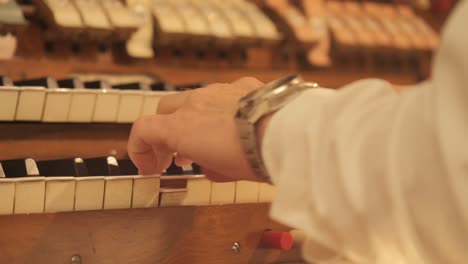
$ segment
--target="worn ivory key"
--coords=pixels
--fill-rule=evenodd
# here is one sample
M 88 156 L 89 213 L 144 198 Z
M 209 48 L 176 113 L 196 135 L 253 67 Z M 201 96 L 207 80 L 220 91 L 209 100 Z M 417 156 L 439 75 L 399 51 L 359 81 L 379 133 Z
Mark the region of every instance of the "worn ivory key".
M 15 187 L 15 183 L 14 179 L 6 178 L 6 176 L 1 163 L 0 164 L 0 215 L 6 215 L 13 214 L 14 204 Z
M 257 36 L 256 37 L 256 32 L 254 27 L 250 21 L 244 17 L 242 11 L 237 8 L 234 8 L 226 1 L 209 0 L 209 3 L 212 5 L 222 13 L 228 22 L 231 28 L 233 36 L 235 36 L 237 41 L 248 43 L 253 42 Z
M 42 115 L 45 101 L 45 96 L 46 96 L 44 87 L 21 87 L 18 99 L 18 103 L 16 111 L 15 120 L 20 121 L 39 121 L 42 119 Z
M 84 85 L 86 89 L 90 89 L 96 91 L 96 99 L 92 121 L 95 122 L 115 122 L 117 118 L 118 109 L 120 100 L 120 94 L 117 90 L 111 89 L 110 84 L 104 81 L 92 81 L 88 82 L 85 82 Z
M 76 176 L 81 176 L 81 173 L 79 163 L 84 163 L 79 157 L 74 159 L 66 159 L 52 160 L 38 161 L 37 164 L 38 169 L 41 176 L 45 177 L 45 212 L 68 212 L 74 210 L 75 194 L 75 188 L 76 184 L 75 179 Z
M 109 174 L 105 178 L 104 206 L 102 207 L 105 209 L 120 209 L 131 208 L 133 189 L 133 176 L 124 175 L 120 175 L 120 171 L 117 160 L 113 157 L 108 157 L 107 160 L 109 167 Z
M 130 84 L 115 85 L 112 87 L 120 92 L 120 101 L 118 109 L 117 118 L 117 123 L 130 123 L 135 121 L 141 114 L 144 98 L 144 89 L 149 90 L 146 85 L 139 83 L 128 83 Z
M 204 16 L 206 21 L 208 21 L 208 25 L 211 29 L 212 34 L 216 37 L 218 42 L 222 44 L 226 44 L 233 41 L 233 36 L 231 28 L 227 19 L 226 19 L 221 11 L 213 6 L 209 2 L 203 1 L 193 0 L 189 0 L 192 5 Z
M 59 86 L 63 88 L 69 88 L 71 93 L 71 99 L 70 106 L 67 119 L 68 122 L 91 122 L 96 102 L 96 98 L 99 90 L 85 89 L 83 82 L 76 78 L 72 78 L 70 79 L 58 80 Z
M 161 188 L 160 207 L 171 206 L 178 206 L 201 205 L 210 205 L 211 186 L 211 182 L 203 176 L 189 176 L 188 178 L 184 176 L 181 177 L 177 176 L 163 176 L 161 180 L 180 179 L 187 178 L 187 184 L 186 188 Z
M 112 26 L 109 21 L 102 7 L 100 6 L 98 1 L 94 0 L 74 0 L 75 5 L 78 10 L 79 11 L 84 24 L 87 27 L 94 29 L 106 29 L 104 30 L 112 29 Z
M 56 88 L 48 88 L 46 91 L 45 105 L 43 114 L 42 121 L 47 122 L 66 122 L 68 119 L 68 115 L 70 107 L 72 95 L 70 89 Z
M 272 21 L 253 3 L 243 0 L 230 0 L 231 5 L 232 3 L 233 8 L 237 8 L 242 11 L 242 12 L 247 19 L 250 20 L 255 30 L 256 36 L 268 42 L 276 42 L 280 40 L 280 35 L 276 27 Z
M 3 161 L 2 164 L 6 177 L 11 178 L 15 183 L 15 187 L 14 206 L 13 213 L 16 214 L 41 213 L 44 211 L 45 183 L 44 177 L 39 177 L 38 169 L 34 160 L 29 158 L 22 160 Z
M 237 181 L 236 184 L 236 190 L 235 203 L 256 203 L 258 202 L 259 194 L 259 183 L 257 182 L 245 181 Z
M 58 26 L 66 28 L 83 28 L 83 23 L 80 14 L 73 3 L 69 0 L 43 0 L 46 6 L 52 13 L 54 23 Z M 38 5 L 41 7 L 43 5 Z
M 235 200 L 236 188 L 236 183 L 234 182 L 212 182 L 210 203 L 211 205 L 230 204 L 234 204 Z
M 153 36 L 153 19 L 151 11 L 152 2 L 148 0 L 126 0 L 127 4 L 130 8 L 139 26 L 138 30 L 130 36 L 126 44 L 126 48 L 127 52 L 131 57 L 140 58 L 151 58 L 155 55 L 152 48 Z
M 275 187 L 272 185 L 268 183 L 260 183 L 259 186 L 259 191 L 258 202 L 272 202 L 274 195 L 275 191 Z
M 13 121 L 15 117 L 15 113 L 17 108 L 18 101 L 20 90 L 20 88 L 12 86 L 0 86 L 0 121 Z
M 118 162 L 121 175 L 131 176 L 133 179 L 132 203 L 131 201 L 132 208 L 137 208 L 158 207 L 159 201 L 160 177 L 157 175 L 144 175 L 146 176 L 139 175 L 138 170 L 133 163 L 129 160 L 119 160 Z

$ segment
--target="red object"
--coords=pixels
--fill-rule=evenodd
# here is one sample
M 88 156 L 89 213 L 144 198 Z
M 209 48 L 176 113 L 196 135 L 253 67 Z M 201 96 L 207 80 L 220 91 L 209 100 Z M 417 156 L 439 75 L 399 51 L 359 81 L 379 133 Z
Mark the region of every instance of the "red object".
M 284 250 L 290 250 L 294 242 L 293 238 L 289 232 L 267 231 L 265 231 L 262 236 L 260 243 L 260 246 L 264 248 L 275 249 Z

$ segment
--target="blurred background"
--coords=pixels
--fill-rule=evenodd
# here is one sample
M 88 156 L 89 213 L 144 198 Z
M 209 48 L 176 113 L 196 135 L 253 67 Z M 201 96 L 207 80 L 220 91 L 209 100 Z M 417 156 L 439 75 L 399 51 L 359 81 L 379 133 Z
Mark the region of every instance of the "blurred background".
M 110 155 L 125 157 L 127 137 L 133 121 L 142 115 L 154 113 L 160 97 L 168 93 L 198 88 L 212 82 L 230 82 L 244 76 L 253 76 L 265 82 L 293 73 L 300 73 L 306 81 L 314 81 L 325 87 L 336 88 L 358 79 L 372 77 L 382 78 L 398 85 L 410 85 L 430 77 L 430 61 L 439 43 L 440 28 L 457 1 L 451 0 L 350 1 L 326 0 L 51 0 L 2 0 L 0 5 L 0 149 L 9 149 L 0 153 L 0 159 L 32 157 L 42 159 L 75 156 L 88 157 Z
M 30 0 L 12 1 L 0 1 L 0 74 L 13 80 L 19 80 L 41 77 L 62 78 L 73 76 L 86 81 L 106 79 L 112 84 L 131 81 L 150 83 L 161 81 L 184 88 L 197 87 L 204 83 L 232 81 L 240 76 L 254 76 L 265 82 L 292 72 L 302 74 L 306 80 L 315 81 L 323 86 L 338 87 L 356 79 L 367 77 L 380 77 L 397 84 L 410 84 L 427 78 L 430 74 L 430 59 L 438 44 L 440 27 L 457 0 L 348 1 L 328 0 L 103 0 Z

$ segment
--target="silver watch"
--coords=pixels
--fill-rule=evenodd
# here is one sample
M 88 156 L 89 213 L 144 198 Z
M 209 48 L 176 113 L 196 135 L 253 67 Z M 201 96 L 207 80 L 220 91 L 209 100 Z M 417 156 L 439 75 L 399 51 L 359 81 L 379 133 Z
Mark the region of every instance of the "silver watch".
M 318 87 L 317 83 L 312 83 L 304 82 L 302 78 L 298 75 L 291 75 L 271 82 L 248 94 L 239 100 L 239 107 L 235 117 L 236 122 L 240 132 L 241 143 L 247 159 L 251 167 L 258 177 L 269 179 L 269 177 L 262 159 L 256 136 L 256 123 L 264 116 L 280 109 L 302 93 L 304 90 Z

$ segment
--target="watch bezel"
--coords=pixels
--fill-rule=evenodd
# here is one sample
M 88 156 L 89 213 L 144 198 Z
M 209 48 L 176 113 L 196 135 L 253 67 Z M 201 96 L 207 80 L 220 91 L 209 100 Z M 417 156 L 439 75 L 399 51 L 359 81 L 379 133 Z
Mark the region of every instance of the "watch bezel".
M 307 88 L 317 87 L 317 83 L 305 83 L 300 75 L 294 74 L 276 80 L 266 84 L 258 89 L 255 90 L 243 97 L 239 101 L 239 106 L 236 118 L 244 119 L 253 124 L 257 122 L 261 117 L 269 112 L 275 111 L 285 105 L 299 94 L 299 92 Z

